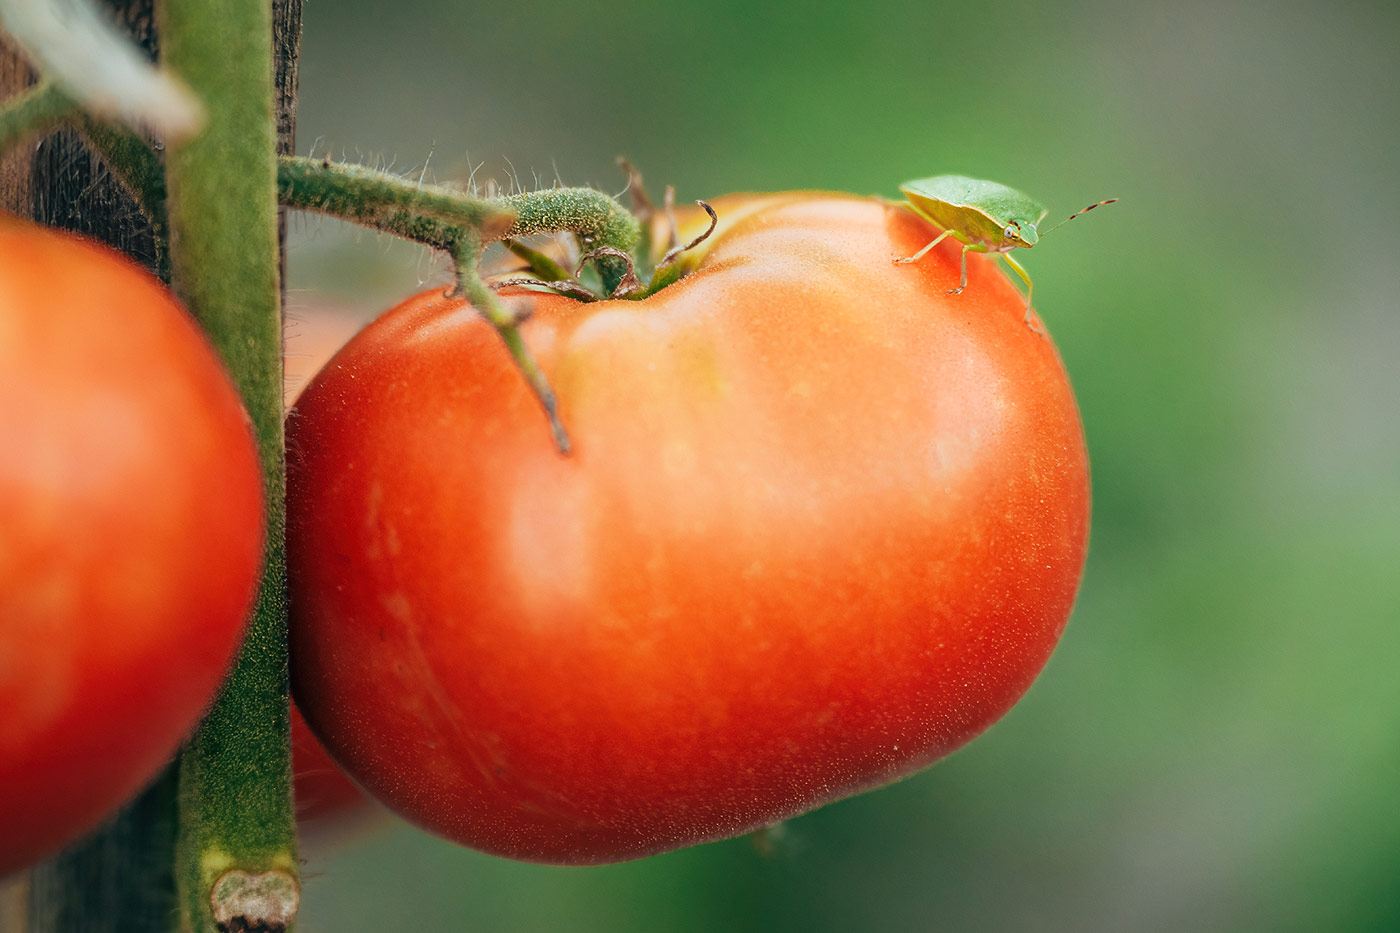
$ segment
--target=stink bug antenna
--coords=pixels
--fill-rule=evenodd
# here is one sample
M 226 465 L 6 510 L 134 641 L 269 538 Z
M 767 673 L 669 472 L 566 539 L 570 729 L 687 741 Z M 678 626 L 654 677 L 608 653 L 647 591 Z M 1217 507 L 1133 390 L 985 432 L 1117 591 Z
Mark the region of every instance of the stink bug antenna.
M 1044 236 L 1055 229 L 1071 220 L 1096 208 L 1102 206 L 1117 202 L 1119 198 L 1114 198 L 1092 204 L 1074 214 L 1057 224 L 1047 230 L 1041 232 L 1039 236 Z

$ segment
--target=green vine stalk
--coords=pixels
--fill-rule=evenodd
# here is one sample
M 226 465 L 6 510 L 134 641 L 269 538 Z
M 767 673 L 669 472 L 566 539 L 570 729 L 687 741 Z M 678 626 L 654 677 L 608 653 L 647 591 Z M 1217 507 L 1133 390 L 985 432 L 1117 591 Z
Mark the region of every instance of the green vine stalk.
M 245 641 L 229 681 L 181 757 L 176 879 L 182 927 L 203 933 L 242 928 L 275 931 L 292 926 L 300 896 L 290 782 L 288 665 L 286 652 L 285 487 L 282 417 L 282 329 L 280 304 L 271 7 L 262 0 L 165 0 L 158 11 L 163 61 L 188 84 L 207 109 L 207 126 L 196 137 L 169 147 L 165 161 L 172 287 L 202 324 L 225 360 L 253 421 L 262 460 L 267 507 L 267 547 L 264 574 Z

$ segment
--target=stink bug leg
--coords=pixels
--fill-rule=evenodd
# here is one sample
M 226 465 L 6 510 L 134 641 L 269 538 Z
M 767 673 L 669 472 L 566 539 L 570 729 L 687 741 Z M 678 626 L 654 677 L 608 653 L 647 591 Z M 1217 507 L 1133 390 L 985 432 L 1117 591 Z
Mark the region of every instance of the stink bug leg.
M 897 264 L 906 264 L 916 262 L 923 257 L 943 240 L 951 234 L 952 230 L 946 230 L 910 257 L 897 258 L 893 261 Z
M 1007 252 L 1001 252 L 1000 256 L 1017 275 L 1024 281 L 1027 286 L 1025 321 L 1029 325 L 1031 321 L 1031 301 L 1033 290 L 1033 284 L 1025 269 Z
M 967 282 L 967 254 L 969 251 L 976 252 L 987 252 L 987 247 L 983 245 L 974 243 L 966 243 L 963 248 L 960 257 L 960 279 L 958 287 L 947 290 L 949 294 L 959 294 L 966 288 Z

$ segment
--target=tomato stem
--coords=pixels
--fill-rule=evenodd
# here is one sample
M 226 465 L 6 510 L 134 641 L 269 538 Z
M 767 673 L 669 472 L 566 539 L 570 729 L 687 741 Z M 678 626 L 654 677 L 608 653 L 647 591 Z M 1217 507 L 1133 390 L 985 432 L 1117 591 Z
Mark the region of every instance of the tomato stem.
M 301 157 L 283 157 L 278 160 L 279 198 L 289 207 L 323 213 L 450 251 L 457 229 L 471 229 L 485 244 L 537 234 L 565 231 L 575 233 L 587 247 L 610 247 L 631 253 L 640 239 L 640 227 L 635 217 L 608 195 L 590 188 L 557 188 L 484 199 L 454 188 L 424 183 L 360 166 Z M 614 271 L 604 270 L 604 278 L 615 276 L 608 289 L 614 288 L 626 269 L 619 263 Z
M 559 418 L 556 398 L 549 384 L 519 332 L 519 319 L 503 306 L 495 292 L 485 284 L 478 271 L 484 245 L 473 231 L 464 231 L 452 249 L 460 292 L 497 332 L 519 370 L 538 399 L 548 419 L 556 447 L 560 454 L 569 454 L 571 442 Z
M 504 196 L 498 201 L 515 213 L 515 222 L 505 235 L 513 238 L 558 231 L 570 231 L 576 234 L 585 253 L 600 248 L 610 248 L 631 254 L 640 242 L 640 224 L 635 217 L 611 197 L 591 188 L 556 188 Z M 595 262 L 603 280 L 603 294 L 610 296 L 631 269 L 631 263 L 602 254 Z
M 513 242 L 516 238 L 557 231 L 570 231 L 588 246 L 604 282 L 605 294 L 611 294 L 627 281 L 633 267 L 629 256 L 640 240 L 639 221 L 607 194 L 588 188 L 559 188 L 484 199 L 452 188 L 418 182 L 360 166 L 296 157 L 278 159 L 279 198 L 286 206 L 328 214 L 420 242 L 449 253 L 456 264 L 459 291 L 495 329 L 546 413 L 558 451 L 568 453 L 571 444 L 558 415 L 556 396 L 519 333 L 518 322 L 481 278 L 479 268 L 484 248 L 488 243 L 504 241 L 518 253 L 543 257 Z M 555 266 L 559 278 L 566 274 Z
M 449 251 L 458 229 L 471 228 L 487 242 L 503 238 L 516 220 L 514 210 L 496 201 L 478 198 L 441 186 L 416 183 L 407 179 L 355 165 L 297 157 L 281 157 L 277 165 L 279 198 L 286 206 L 333 216 Z
M 166 160 L 172 285 L 220 351 L 252 419 L 262 458 L 267 508 L 267 559 L 247 637 L 228 682 L 180 758 L 180 799 L 176 873 L 182 928 L 204 933 L 220 929 L 284 929 L 295 915 L 298 889 L 290 765 L 286 605 L 281 313 L 280 309 L 271 5 L 263 0 L 167 0 L 159 6 L 163 61 L 187 82 L 207 108 L 208 124 L 197 137 L 169 147 Z

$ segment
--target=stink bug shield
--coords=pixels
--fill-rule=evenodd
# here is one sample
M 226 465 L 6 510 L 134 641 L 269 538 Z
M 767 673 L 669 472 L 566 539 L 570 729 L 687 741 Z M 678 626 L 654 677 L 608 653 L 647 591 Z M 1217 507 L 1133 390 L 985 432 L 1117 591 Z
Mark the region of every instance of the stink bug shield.
M 1037 228 L 1048 212 L 1043 205 L 1021 192 L 998 183 L 956 175 L 940 175 L 908 182 L 899 187 L 910 207 L 918 214 L 942 229 L 942 233 L 912 256 L 894 259 L 895 263 L 910 263 L 918 261 L 949 235 L 963 244 L 959 285 L 949 292 L 957 295 L 967 286 L 967 252 L 995 252 L 1027 284 L 1026 323 L 1030 324 L 1033 284 L 1025 269 L 1008 253 L 1015 248 L 1035 246 L 1042 234 Z M 1099 206 L 1115 202 L 1116 198 L 1092 204 L 1044 232 L 1048 233 L 1063 223 Z

